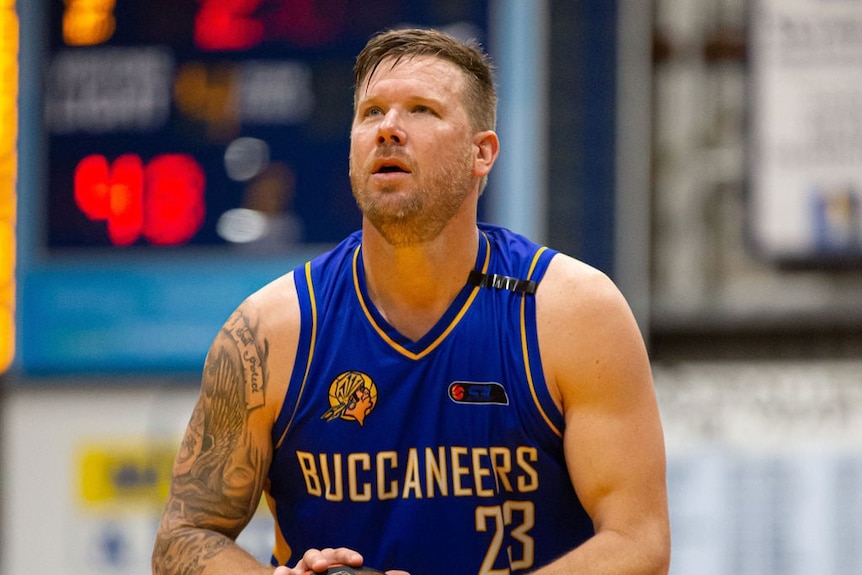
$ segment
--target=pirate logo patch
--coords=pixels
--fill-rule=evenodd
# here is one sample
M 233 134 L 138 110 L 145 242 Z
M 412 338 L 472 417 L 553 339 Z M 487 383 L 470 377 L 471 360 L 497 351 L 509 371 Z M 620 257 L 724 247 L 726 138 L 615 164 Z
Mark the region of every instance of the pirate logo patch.
M 365 418 L 372 412 L 376 405 L 378 394 L 376 385 L 367 374 L 351 370 L 338 375 L 330 384 L 328 396 L 330 407 L 320 418 L 326 421 L 331 421 L 337 418 L 348 421 L 356 421 L 360 426 L 364 425 Z

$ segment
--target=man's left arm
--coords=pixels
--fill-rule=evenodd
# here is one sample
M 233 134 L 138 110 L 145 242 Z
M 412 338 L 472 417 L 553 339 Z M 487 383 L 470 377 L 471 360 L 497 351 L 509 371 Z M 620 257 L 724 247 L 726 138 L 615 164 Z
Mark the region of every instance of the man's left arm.
M 570 478 L 582 504 L 593 520 L 597 535 L 535 574 L 576 573 L 580 575 L 666 575 L 670 565 L 670 535 L 666 481 L 666 460 L 662 428 L 646 348 L 631 310 L 615 285 L 605 275 L 566 256 L 555 256 L 537 294 L 539 337 L 545 373 L 551 393 L 559 403 L 566 420 L 563 441 Z

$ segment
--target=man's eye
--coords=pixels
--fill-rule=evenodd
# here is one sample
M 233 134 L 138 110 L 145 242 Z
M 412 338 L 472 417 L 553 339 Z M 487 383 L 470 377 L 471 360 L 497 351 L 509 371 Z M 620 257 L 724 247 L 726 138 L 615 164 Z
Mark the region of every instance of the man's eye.
M 429 107 L 422 105 L 418 105 L 414 107 L 413 111 L 417 113 L 431 113 L 432 111 Z
M 369 116 L 374 116 L 383 115 L 383 111 L 378 107 L 372 107 L 368 109 L 367 108 L 366 115 Z

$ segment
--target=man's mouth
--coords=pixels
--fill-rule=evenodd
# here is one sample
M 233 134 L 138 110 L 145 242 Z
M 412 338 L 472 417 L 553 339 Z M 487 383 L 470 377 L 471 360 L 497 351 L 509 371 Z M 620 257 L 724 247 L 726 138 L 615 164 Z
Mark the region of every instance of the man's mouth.
M 405 173 L 407 171 L 397 166 L 383 166 L 374 173 Z
M 408 173 L 411 171 L 402 163 L 395 161 L 381 161 L 376 163 L 372 172 L 374 174 Z

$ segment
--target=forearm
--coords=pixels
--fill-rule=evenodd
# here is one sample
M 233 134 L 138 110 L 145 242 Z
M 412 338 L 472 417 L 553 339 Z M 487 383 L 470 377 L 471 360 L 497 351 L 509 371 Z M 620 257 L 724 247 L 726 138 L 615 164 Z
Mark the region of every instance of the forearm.
M 580 546 L 533 573 L 533 575 L 567 575 L 574 573 L 581 575 L 666 575 L 669 568 L 670 544 L 666 537 L 659 534 L 653 537 L 644 537 L 636 539 L 614 531 L 605 531 L 598 534 Z
M 154 575 L 272 575 L 273 567 L 263 565 L 242 548 L 233 540 L 225 535 L 211 530 L 189 527 L 175 529 L 168 533 L 160 531 L 156 537 L 152 559 L 152 571 Z

